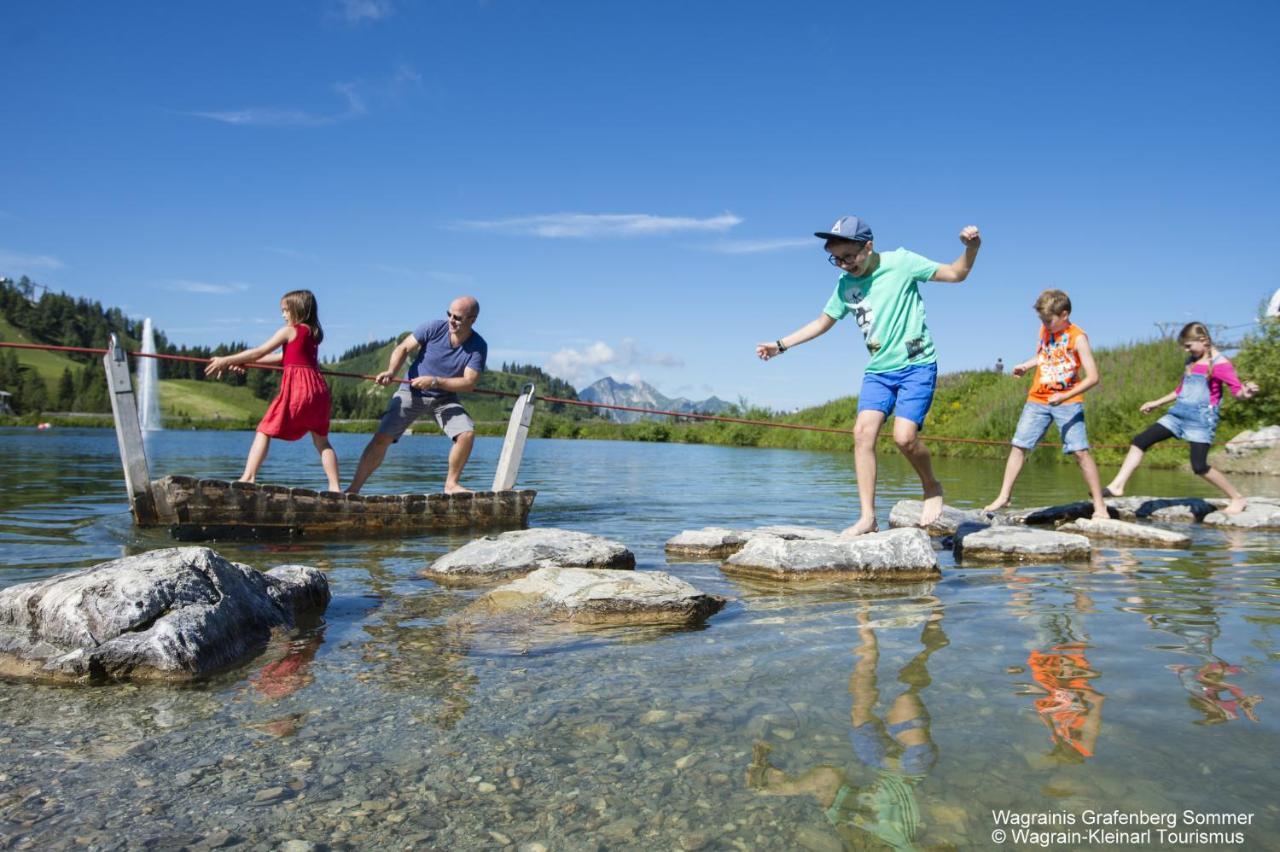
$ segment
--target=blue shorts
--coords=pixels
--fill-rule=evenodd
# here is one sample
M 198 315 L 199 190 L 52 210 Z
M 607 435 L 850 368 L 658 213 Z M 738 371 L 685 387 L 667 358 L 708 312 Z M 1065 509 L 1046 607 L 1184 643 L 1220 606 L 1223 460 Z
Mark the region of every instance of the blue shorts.
M 870 768 L 891 771 L 891 753 L 897 753 L 900 769 L 906 775 L 916 777 L 925 775 L 936 762 L 938 751 L 932 740 L 927 738 L 926 742 L 908 746 L 902 745 L 898 739 L 904 731 L 921 727 L 927 730 L 928 723 L 924 718 L 916 717 L 887 727 L 878 719 L 873 719 L 853 728 L 849 736 L 856 755 L 863 764 Z
M 1022 412 L 1012 441 L 1013 445 L 1027 451 L 1033 450 L 1052 424 L 1057 424 L 1062 441 L 1064 453 L 1075 453 L 1089 449 L 1082 402 L 1070 403 L 1054 406 L 1027 401 Z
M 891 413 L 922 426 L 932 403 L 937 381 L 937 364 L 912 365 L 890 372 L 865 374 L 858 402 L 858 413 L 869 410 L 884 412 L 887 418 Z

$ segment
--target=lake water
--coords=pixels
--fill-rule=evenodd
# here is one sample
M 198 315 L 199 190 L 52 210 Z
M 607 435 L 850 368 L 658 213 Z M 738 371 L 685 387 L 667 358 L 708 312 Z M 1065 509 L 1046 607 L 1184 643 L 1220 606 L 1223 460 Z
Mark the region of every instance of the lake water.
M 684 528 L 792 523 L 839 528 L 850 522 L 856 502 L 850 455 L 701 446 L 534 440 L 528 446 L 519 485 L 539 489 L 530 524 L 600 533 L 628 544 L 642 570 L 666 570 L 730 602 L 701 629 L 617 629 L 508 635 L 451 630 L 451 619 L 481 592 L 440 588 L 417 575 L 423 564 L 468 540 L 458 532 L 366 542 L 214 545 L 226 556 L 261 568 L 300 562 L 327 571 L 334 597 L 321 627 L 212 682 L 188 688 L 156 686 L 55 687 L 0 682 L 0 848 L 277 846 L 293 839 L 340 848 L 685 849 L 1036 848 L 995 810 L 1056 822 L 1056 848 L 1104 848 L 1095 830 L 1168 832 L 1195 848 L 1280 848 L 1274 757 L 1280 750 L 1280 535 L 1194 528 L 1191 551 L 1102 549 L 1087 566 L 960 567 L 943 551 L 941 581 L 904 588 L 837 585 L 800 589 L 730 580 L 712 563 L 667 563 L 662 544 Z M 132 529 L 111 430 L 0 430 L 0 586 L 27 581 L 170 544 L 165 534 Z M 251 435 L 174 431 L 149 438 L 153 473 L 236 477 Z M 411 436 L 392 449 L 368 492 L 437 490 L 444 478 L 444 439 Z M 938 461 L 950 503 L 979 506 L 999 488 L 999 461 Z M 1023 506 L 1079 499 L 1084 489 L 1075 466 L 1032 463 L 1015 498 Z M 274 443 L 261 481 L 320 488 L 323 477 L 309 442 Z M 882 454 L 880 516 L 918 489 L 908 468 L 888 446 Z M 1198 478 L 1178 471 L 1139 471 L 1131 493 L 1208 495 Z M 491 479 L 501 441 L 480 438 L 465 481 L 483 489 Z M 336 434 L 345 482 L 366 436 Z M 1248 824 L 1214 825 L 1224 815 L 1244 814 Z M 1275 483 L 1240 482 L 1257 494 Z

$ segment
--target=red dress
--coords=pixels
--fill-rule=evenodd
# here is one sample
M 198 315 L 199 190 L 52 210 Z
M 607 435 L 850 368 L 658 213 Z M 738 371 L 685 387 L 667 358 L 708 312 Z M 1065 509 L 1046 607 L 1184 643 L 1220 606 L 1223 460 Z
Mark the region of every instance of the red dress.
M 298 323 L 294 340 L 285 344 L 282 363 L 284 368 L 279 391 L 256 430 L 271 437 L 296 441 L 310 431 L 323 437 L 328 435 L 331 409 L 330 389 L 318 371 L 318 345 L 314 340 L 307 325 Z

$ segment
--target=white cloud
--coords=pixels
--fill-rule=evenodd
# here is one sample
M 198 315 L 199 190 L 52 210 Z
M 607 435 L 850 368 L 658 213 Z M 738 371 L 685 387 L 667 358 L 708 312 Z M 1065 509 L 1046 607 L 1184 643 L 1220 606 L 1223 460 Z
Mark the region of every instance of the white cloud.
M 740 217 L 727 213 L 708 218 L 674 217 L 649 214 L 613 214 L 559 213 L 491 220 L 466 220 L 455 223 L 456 227 L 474 230 L 493 230 L 512 231 L 550 238 L 617 237 L 651 236 L 680 232 L 726 231 L 743 221 Z
M 781 239 L 764 239 L 723 241 L 707 246 L 708 250 L 725 254 L 750 254 L 786 250 L 804 247 L 813 247 L 819 243 L 814 239 L 794 238 L 783 238 Z
M 677 356 L 666 353 L 651 353 L 640 349 L 632 338 L 622 339 L 616 348 L 598 340 L 580 349 L 564 348 L 554 353 L 545 360 L 544 369 L 549 373 L 568 381 L 576 387 L 580 387 L 606 373 L 621 373 L 624 380 L 628 382 L 643 380 L 636 368 L 645 366 L 670 368 L 683 366 L 683 361 Z
M 241 282 L 215 283 L 197 281 L 186 279 L 177 279 L 163 285 L 163 289 L 198 294 L 225 295 L 242 292 L 249 289 L 249 285 Z
M 359 24 L 369 21 L 378 21 L 390 16 L 394 10 L 391 0 L 340 0 L 338 10 L 338 16 L 349 24 Z
M 33 255 L 0 249 L 0 273 L 19 274 L 42 270 L 58 270 L 64 268 L 64 264 L 57 258 L 47 255 Z
M 421 86 L 422 76 L 416 69 L 402 62 L 389 76 L 370 80 L 365 79 L 331 84 L 331 90 L 346 107 L 330 112 L 317 112 L 292 108 L 260 107 L 226 110 L 187 111 L 180 114 L 233 125 L 254 126 L 287 126 L 314 127 L 330 125 L 357 118 L 368 113 L 370 103 L 386 105 L 399 102 L 406 92 Z

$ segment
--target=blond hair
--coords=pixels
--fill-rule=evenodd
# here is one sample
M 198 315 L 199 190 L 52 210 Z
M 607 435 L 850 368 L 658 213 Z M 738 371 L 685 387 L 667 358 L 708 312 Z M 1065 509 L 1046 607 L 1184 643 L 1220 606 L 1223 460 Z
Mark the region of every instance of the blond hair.
M 317 345 L 323 340 L 324 333 L 318 318 L 318 307 L 316 298 L 310 290 L 302 289 L 287 292 L 282 298 L 290 317 L 295 324 L 307 325 L 312 337 Z
M 1042 316 L 1051 315 L 1056 316 L 1064 312 L 1069 313 L 1073 310 L 1070 298 L 1066 292 L 1058 289 L 1048 289 L 1041 293 L 1034 304 L 1035 311 Z
M 1184 344 L 1193 340 L 1204 340 L 1211 349 L 1215 347 L 1214 346 L 1208 327 L 1204 324 L 1195 320 L 1185 325 L 1179 333 L 1178 338 L 1180 344 Z

